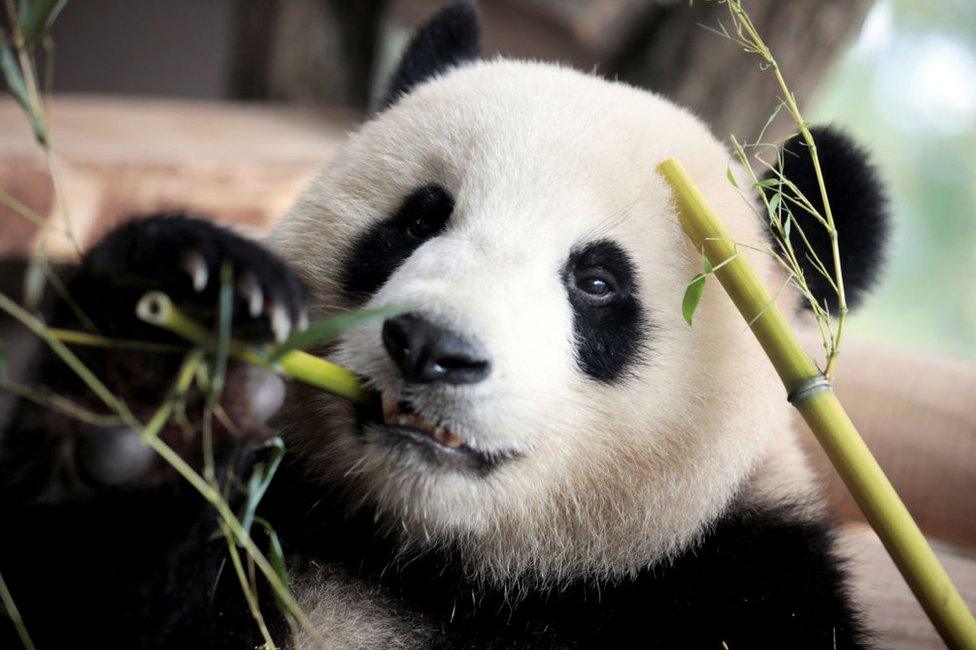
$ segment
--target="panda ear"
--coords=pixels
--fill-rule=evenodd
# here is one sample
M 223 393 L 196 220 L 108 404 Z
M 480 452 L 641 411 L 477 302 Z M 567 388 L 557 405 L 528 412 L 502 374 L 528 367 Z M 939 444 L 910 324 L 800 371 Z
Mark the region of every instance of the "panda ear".
M 414 35 L 405 50 L 391 80 L 382 108 L 390 106 L 417 85 L 451 68 L 478 59 L 480 55 L 480 23 L 474 3 L 469 0 L 452 3 L 438 10 Z
M 866 151 L 839 130 L 831 127 L 816 127 L 811 129 L 838 237 L 839 250 L 848 307 L 855 307 L 870 289 L 880 274 L 885 258 L 889 227 L 889 218 L 884 186 Z M 833 269 L 831 242 L 825 227 L 814 217 L 791 202 L 790 207 L 797 226 L 790 230 L 791 243 L 799 261 L 809 288 L 820 304 L 826 304 L 836 314 L 837 300 L 836 292 L 830 283 L 810 260 L 803 234 L 818 257 L 829 271 Z M 820 214 L 824 213 L 820 189 L 808 147 L 802 136 L 797 134 L 785 142 L 781 152 L 779 169 Z M 763 180 L 776 178 L 776 174 L 769 170 Z M 769 197 L 776 188 L 763 188 Z M 794 193 L 784 188 L 788 197 Z

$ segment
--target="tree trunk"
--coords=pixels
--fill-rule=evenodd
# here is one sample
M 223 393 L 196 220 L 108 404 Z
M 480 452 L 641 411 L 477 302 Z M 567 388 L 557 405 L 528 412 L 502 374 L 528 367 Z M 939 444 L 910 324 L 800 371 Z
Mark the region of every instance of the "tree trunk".
M 770 74 L 760 68 L 760 60 L 705 27 L 717 28 L 722 21 L 731 29 L 727 4 L 709 0 L 485 0 L 478 5 L 484 25 L 484 53 L 563 61 L 661 93 L 696 112 L 723 138 L 732 133 L 747 141 L 755 138 L 778 102 L 778 90 Z M 389 68 L 390 61 L 376 61 L 376 52 L 386 51 L 375 42 L 380 36 L 411 28 L 443 4 L 443 0 L 399 0 L 344 3 L 337 0 L 242 0 L 241 29 L 250 29 L 239 50 L 235 87 L 242 90 L 238 96 L 326 102 L 364 111 L 378 70 Z M 862 21 L 871 0 L 751 0 L 745 6 L 778 60 L 801 105 L 808 103 L 841 46 L 855 33 Z M 784 117 L 771 126 L 770 137 L 783 137 L 792 129 Z
M 647 7 L 645 18 L 636 21 L 634 30 L 607 64 L 608 73 L 630 83 L 662 93 L 679 104 L 691 108 L 710 125 L 720 138 L 734 133 L 741 141 L 755 139 L 782 96 L 771 73 L 761 68 L 759 57 L 743 51 L 734 43 L 704 27 L 718 28 L 720 21 L 731 31 L 733 27 L 727 6 L 713 1 L 692 4 L 659 2 Z M 866 0 L 763 0 L 746 3 L 746 8 L 759 32 L 777 59 L 789 85 L 801 106 L 808 104 L 840 48 L 860 25 L 870 3 Z M 794 128 L 784 114 L 772 127 L 766 136 L 783 137 Z
M 348 107 L 361 112 L 368 108 L 377 42 L 384 3 L 380 0 L 349 2 L 345 0 L 237 0 L 237 42 L 229 85 L 232 97 L 243 99 L 270 99 Z

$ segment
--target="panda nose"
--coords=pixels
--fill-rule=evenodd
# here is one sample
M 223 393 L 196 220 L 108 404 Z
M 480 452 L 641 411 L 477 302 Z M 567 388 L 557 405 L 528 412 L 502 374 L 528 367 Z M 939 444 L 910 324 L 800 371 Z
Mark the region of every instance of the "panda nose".
M 399 368 L 405 380 L 411 383 L 471 384 L 483 380 L 489 373 L 490 365 L 475 345 L 453 332 L 437 325 L 415 313 L 407 313 L 385 320 L 382 329 L 382 340 L 387 352 Z

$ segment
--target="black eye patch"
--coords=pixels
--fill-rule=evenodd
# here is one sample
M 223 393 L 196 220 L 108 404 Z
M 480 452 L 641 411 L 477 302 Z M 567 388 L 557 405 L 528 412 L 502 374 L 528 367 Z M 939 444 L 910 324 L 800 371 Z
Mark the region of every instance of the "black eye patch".
M 341 280 L 343 289 L 349 298 L 363 301 L 377 291 L 393 273 L 421 244 L 443 232 L 454 207 L 453 197 L 440 185 L 427 185 L 414 190 L 403 202 L 393 215 L 369 228 L 355 241 L 344 262 Z
M 578 365 L 587 375 L 599 381 L 611 382 L 620 377 L 629 366 L 640 360 L 647 324 L 642 308 L 637 298 L 636 274 L 634 265 L 625 251 L 613 241 L 599 240 L 573 250 L 563 270 L 563 277 L 574 316 L 574 329 Z M 598 286 L 610 283 L 613 291 L 612 296 L 594 299 L 594 282 Z M 601 290 L 596 292 L 598 297 L 605 293 Z

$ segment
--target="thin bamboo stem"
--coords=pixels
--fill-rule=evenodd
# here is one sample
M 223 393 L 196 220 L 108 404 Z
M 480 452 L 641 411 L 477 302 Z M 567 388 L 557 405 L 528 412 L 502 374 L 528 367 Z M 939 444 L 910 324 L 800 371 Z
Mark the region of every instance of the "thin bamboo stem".
M 49 332 L 45 324 L 25 310 L 4 294 L 0 292 L 0 309 L 13 317 L 45 341 L 48 345 L 108 407 L 114 411 L 130 426 L 141 433 L 142 440 L 168 463 L 215 508 L 220 517 L 268 581 L 273 591 L 279 596 L 284 607 L 304 630 L 320 645 L 324 647 L 321 637 L 277 573 L 245 530 L 218 491 L 212 487 L 175 451 L 166 444 L 157 434 L 175 410 L 177 400 L 167 399 L 145 426 L 141 423 L 122 400 L 118 398 L 59 340 Z M 202 357 L 197 353 L 191 353 L 181 368 L 174 386 L 176 394 L 186 390 Z
M 840 256 L 838 235 L 815 142 L 806 122 L 797 104 L 795 96 L 789 88 L 777 61 L 761 36 L 739 0 L 728 0 L 727 4 L 736 26 L 740 38 L 739 42 L 748 50 L 761 57 L 772 70 L 776 81 L 783 96 L 782 101 L 798 129 L 808 150 L 824 209 L 822 217 L 830 240 L 834 276 L 833 283 L 836 289 L 838 304 L 837 326 L 827 352 L 824 373 L 828 378 L 832 376 L 833 370 L 840 351 L 848 310 Z M 810 211 L 817 217 L 816 211 Z
M 233 534 L 222 521 L 221 530 L 225 537 L 229 553 L 243 593 L 251 613 L 252 617 L 255 621 L 264 640 L 264 648 L 270 649 L 277 648 L 265 622 L 255 591 L 251 586 L 246 576 L 239 552 L 233 540 Z
M 702 250 L 714 268 L 731 257 L 736 258 L 715 273 L 771 360 L 794 404 L 810 427 L 854 498 L 883 543 L 943 640 L 952 648 L 976 648 L 976 621 L 920 530 L 816 366 L 803 349 L 795 334 L 744 256 L 736 255 L 736 248 L 722 224 L 680 163 L 673 159 L 662 162 L 658 169 L 671 185 L 682 226 L 695 247 Z M 818 392 L 801 390 L 817 379 L 823 381 Z
M 169 353 L 186 353 L 189 347 L 164 343 L 126 339 L 117 339 L 87 332 L 68 329 L 50 327 L 46 330 L 60 341 L 69 345 L 76 345 L 114 349 L 130 349 L 148 352 Z
M 229 344 L 230 357 L 278 370 L 284 374 L 308 384 L 352 401 L 361 403 L 369 400 L 369 393 L 355 374 L 347 369 L 302 351 L 292 351 L 272 362 L 256 348 L 232 339 Z M 136 309 L 138 316 L 147 322 L 168 330 L 198 345 L 211 345 L 213 341 L 210 332 L 181 312 L 168 296 L 160 292 L 147 292 L 139 302 Z
M 1 574 L 0 576 L 0 601 L 12 623 L 25 650 L 35 650 L 35 646 L 27 630 L 20 613 L 6 584 Z
M 0 389 L 44 407 L 87 424 L 102 427 L 115 426 L 125 423 L 118 415 L 106 415 L 92 412 L 79 406 L 70 400 L 59 395 L 51 393 L 46 390 L 6 379 L 0 375 Z

